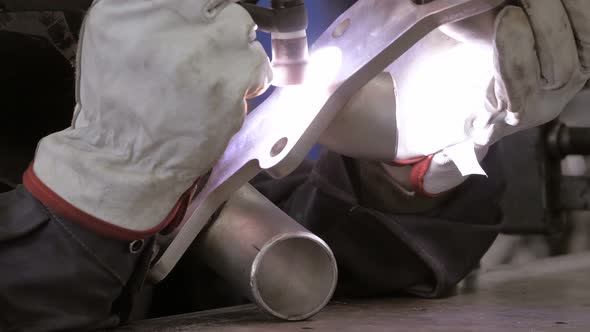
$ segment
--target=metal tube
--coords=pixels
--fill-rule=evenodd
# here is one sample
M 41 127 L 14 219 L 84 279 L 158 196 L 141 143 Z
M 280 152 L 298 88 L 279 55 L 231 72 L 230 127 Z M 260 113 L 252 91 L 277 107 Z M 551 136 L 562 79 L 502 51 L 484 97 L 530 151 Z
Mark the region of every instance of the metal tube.
M 330 125 L 323 133 L 319 140 L 320 144 L 330 150 L 346 156 L 354 158 L 385 161 L 389 162 L 395 159 L 397 144 L 396 106 L 395 88 L 393 79 L 390 73 L 382 72 L 354 95 L 350 102 L 341 110 Z
M 337 283 L 337 267 L 333 253 L 324 241 L 311 233 L 279 209 L 251 186 L 247 184 L 235 193 L 224 206 L 219 215 L 197 238 L 194 250 L 208 265 L 266 312 L 281 319 L 293 321 L 306 319 L 316 314 L 330 301 Z
M 564 127 L 560 133 L 559 142 L 559 149 L 564 156 L 573 155 L 590 155 L 590 128 L 584 128 Z
M 569 127 L 562 123 L 558 122 L 550 126 L 547 137 L 547 143 L 549 150 L 553 156 L 560 159 L 570 155 L 590 155 L 590 128 L 583 128 Z

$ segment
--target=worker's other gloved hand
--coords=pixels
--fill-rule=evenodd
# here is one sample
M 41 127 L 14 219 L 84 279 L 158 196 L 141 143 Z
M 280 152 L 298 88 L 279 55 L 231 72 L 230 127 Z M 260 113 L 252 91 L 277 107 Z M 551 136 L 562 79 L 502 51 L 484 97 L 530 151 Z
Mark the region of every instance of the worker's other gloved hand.
M 262 93 L 268 86 L 272 76 L 268 57 L 260 44 L 256 41 L 255 24 L 246 11 L 234 1 L 220 0 L 96 0 L 91 8 L 84 22 L 78 55 L 77 107 L 71 128 L 45 138 L 40 142 L 33 168 L 26 177 L 29 189 L 45 204 L 74 220 L 79 219 L 89 226 L 123 238 L 135 238 L 155 233 L 182 214 L 195 181 L 209 171 L 224 151 L 230 139 L 240 128 L 246 115 L 246 99 Z
M 481 83 L 477 76 L 487 77 L 481 61 L 458 61 L 461 57 L 447 56 L 449 62 L 439 59 L 437 65 L 448 77 L 431 77 L 432 82 L 427 82 L 428 76 L 413 78 L 421 85 L 420 94 L 404 103 L 404 91 L 397 91 L 400 99 L 397 106 L 398 150 L 398 163 L 409 163 L 412 167 L 386 166 L 387 171 L 402 183 L 425 195 L 439 195 L 461 184 L 469 174 L 481 174 L 475 161 L 481 161 L 485 156 L 489 147 L 503 137 L 517 132 L 544 124 L 556 118 L 570 101 L 584 86 L 590 76 L 590 2 L 585 0 L 521 0 L 522 7 L 505 7 L 496 18 L 493 48 L 493 66 L 491 83 L 478 93 Z M 428 104 L 427 100 L 432 100 L 430 109 L 424 106 Z M 485 49 L 483 55 L 477 59 L 485 59 Z M 437 75 L 436 71 L 431 71 L 429 75 Z M 453 67 L 458 73 L 453 77 Z

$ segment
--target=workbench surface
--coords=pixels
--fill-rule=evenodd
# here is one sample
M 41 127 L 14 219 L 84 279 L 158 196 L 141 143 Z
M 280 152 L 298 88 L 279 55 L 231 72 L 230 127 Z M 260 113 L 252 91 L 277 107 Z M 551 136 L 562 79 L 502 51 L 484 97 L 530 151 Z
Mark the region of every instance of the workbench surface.
M 547 259 L 523 266 L 505 266 L 478 273 L 476 277 L 460 287 L 456 295 L 444 299 L 428 300 L 409 298 L 380 299 L 367 301 L 335 302 L 309 321 L 293 323 L 278 322 L 259 312 L 253 306 L 245 306 L 144 321 L 120 328 L 116 331 L 197 331 L 238 332 L 255 331 L 259 332 L 324 331 L 348 332 L 355 331 L 499 331 L 590 331 L 590 254 Z

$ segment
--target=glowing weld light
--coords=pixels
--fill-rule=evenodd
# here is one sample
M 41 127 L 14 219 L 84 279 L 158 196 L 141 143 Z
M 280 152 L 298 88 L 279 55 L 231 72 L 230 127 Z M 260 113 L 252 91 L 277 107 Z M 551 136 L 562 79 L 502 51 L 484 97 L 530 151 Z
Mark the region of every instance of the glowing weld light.
M 310 124 L 316 116 L 321 106 L 325 103 L 329 96 L 342 63 L 342 53 L 340 49 L 336 47 L 328 47 L 316 51 L 311 54 L 306 72 L 305 81 L 302 85 L 294 86 L 284 87 L 280 95 L 281 100 L 280 104 L 284 109 L 277 112 L 289 117 L 288 121 L 292 124 L 289 128 L 295 136 L 300 135 L 308 126 L 303 124 Z
M 399 145 L 398 158 L 407 158 L 430 154 L 441 150 L 446 147 L 470 139 L 465 131 L 465 122 L 472 114 L 485 111 L 484 106 L 486 89 L 493 75 L 493 61 L 491 49 L 469 44 L 459 44 L 454 46 L 436 50 L 421 55 L 416 61 L 412 61 L 403 81 L 397 81 L 397 112 Z

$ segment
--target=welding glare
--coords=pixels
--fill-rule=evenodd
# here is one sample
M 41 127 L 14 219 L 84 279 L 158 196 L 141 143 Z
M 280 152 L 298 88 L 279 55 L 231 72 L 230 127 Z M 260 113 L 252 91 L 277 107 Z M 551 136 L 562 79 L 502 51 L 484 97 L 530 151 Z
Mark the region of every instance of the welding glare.
M 324 104 L 330 95 L 334 86 L 334 82 L 340 70 L 342 62 L 342 53 L 340 49 L 336 47 L 328 47 L 313 52 L 310 56 L 308 65 L 306 69 L 305 80 L 302 85 L 283 87 L 281 93 L 281 107 L 296 108 L 297 112 L 282 112 L 285 114 L 295 114 L 298 115 L 289 121 L 305 121 L 310 122 L 317 114 L 317 110 L 319 106 Z M 305 126 L 292 125 L 291 128 L 305 128 Z
M 493 54 L 491 48 L 469 43 L 455 43 L 455 45 L 428 49 L 430 50 L 418 55 L 410 65 L 404 69 L 403 80 L 397 80 L 397 116 L 400 141 L 400 159 L 405 151 L 415 151 L 426 155 L 436 152 L 449 145 L 465 141 L 471 135 L 465 131 L 465 119 L 473 118 L 474 114 L 482 114 L 486 112 L 484 103 L 485 99 L 485 94 L 493 76 Z M 429 137 L 439 137 L 434 141 Z M 424 132 L 430 133 L 426 138 Z

